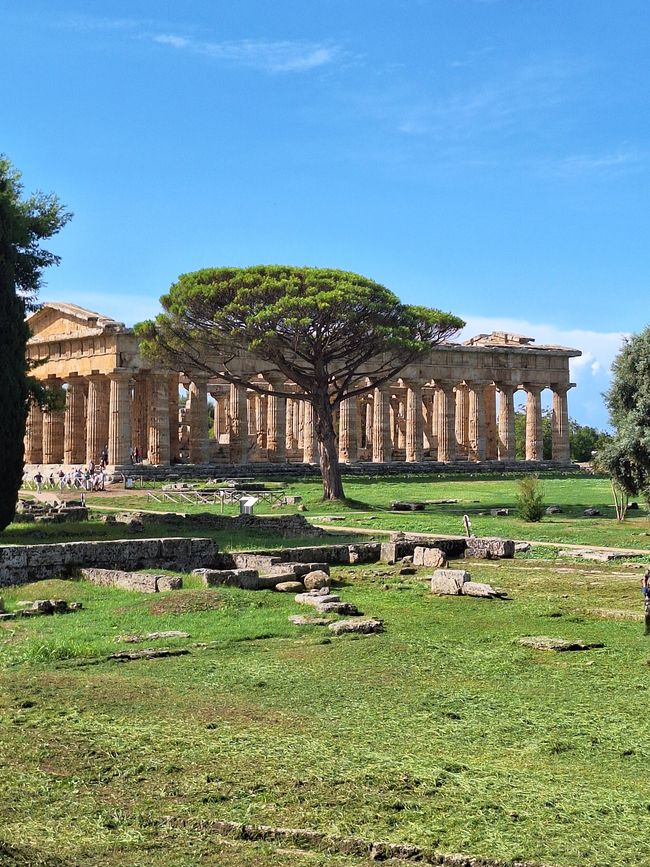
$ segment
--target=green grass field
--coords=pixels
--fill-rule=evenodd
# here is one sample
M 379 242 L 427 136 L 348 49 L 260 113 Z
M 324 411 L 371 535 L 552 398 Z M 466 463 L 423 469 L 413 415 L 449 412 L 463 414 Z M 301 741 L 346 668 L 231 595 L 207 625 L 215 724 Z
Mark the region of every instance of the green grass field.
M 649 864 L 648 705 L 650 639 L 642 635 L 639 570 L 618 566 L 520 560 L 471 564 L 472 575 L 507 590 L 510 602 L 432 597 L 416 577 L 400 577 L 395 566 L 348 567 L 334 570 L 343 597 L 385 622 L 386 633 L 357 639 L 331 636 L 322 628 L 293 627 L 287 615 L 302 612 L 290 595 L 201 589 L 190 579 L 183 591 L 148 596 L 71 581 L 42 582 L 3 592 L 10 609 L 18 600 L 57 596 L 85 603 L 79 614 L 0 623 L 0 838 L 5 844 L 3 864 L 98 865 L 258 865 L 358 864 L 360 859 L 216 838 L 206 830 L 176 828 L 165 819 L 219 819 L 304 828 L 431 847 L 444 852 L 585 867 Z M 119 635 L 171 629 L 187 630 L 191 637 L 163 642 L 191 650 L 188 656 L 123 663 L 105 661 L 105 655 L 126 647 Z M 605 648 L 581 653 L 549 654 L 517 646 L 517 637 L 540 634 L 604 642 Z
M 640 502 L 638 510 L 629 512 L 624 523 L 616 522 L 608 480 L 585 475 L 562 475 L 542 479 L 546 504 L 558 504 L 563 510 L 560 515 L 547 516 L 538 524 L 524 523 L 515 512 L 517 480 L 511 476 L 498 478 L 468 477 L 453 479 L 443 476 L 390 477 L 386 478 L 350 477 L 345 480 L 346 493 L 352 504 L 322 503 L 320 482 L 314 479 L 289 482 L 283 487 L 287 494 L 301 496 L 306 509 L 305 517 L 316 523 L 336 525 L 332 518 L 340 518 L 341 525 L 364 530 L 385 530 L 464 535 L 463 514 L 469 514 L 476 535 L 492 535 L 534 541 L 606 546 L 650 550 L 650 523 L 645 502 Z M 108 510 L 141 509 L 187 513 L 211 511 L 218 515 L 220 506 L 160 503 L 151 500 L 146 491 L 127 492 L 116 489 L 108 493 L 88 496 L 88 505 Z M 0 537 L 5 543 L 27 541 L 43 529 L 16 524 L 9 528 Z M 425 512 L 391 512 L 391 503 L 401 500 L 425 502 Z M 276 509 L 265 503 L 259 503 L 256 507 L 257 514 L 284 514 L 297 511 L 295 505 Z M 127 534 L 123 528 L 110 529 L 94 524 L 91 533 L 111 539 L 118 533 Z M 512 510 L 506 518 L 479 514 L 501 506 Z M 583 517 L 584 508 L 594 506 L 601 510 L 601 517 L 593 518 Z M 226 547 L 236 547 L 248 542 L 232 533 L 232 539 L 226 541 Z M 66 532 L 66 528 L 47 528 L 50 533 Z M 225 508 L 225 514 L 237 514 L 234 506 Z M 458 502 L 444 504 L 434 502 L 450 499 Z M 172 535 L 167 527 L 162 534 Z

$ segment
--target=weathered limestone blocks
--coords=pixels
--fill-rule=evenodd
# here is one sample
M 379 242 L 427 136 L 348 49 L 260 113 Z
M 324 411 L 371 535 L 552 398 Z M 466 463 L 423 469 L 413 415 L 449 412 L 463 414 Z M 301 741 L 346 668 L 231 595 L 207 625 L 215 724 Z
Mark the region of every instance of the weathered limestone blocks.
M 130 571 L 147 568 L 160 568 L 183 572 L 197 566 L 212 566 L 218 558 L 218 546 L 212 539 L 200 538 L 168 538 L 164 539 L 136 539 L 88 542 L 73 542 L 25 546 L 0 546 L 0 586 L 19 584 L 56 577 L 68 577 L 79 569 L 96 568 Z
M 133 572 L 112 569 L 90 568 L 79 570 L 82 578 L 101 586 L 112 586 L 127 590 L 152 593 L 182 589 L 182 578 L 178 576 L 172 576 Z
M 273 590 L 278 583 L 293 579 L 293 575 L 289 573 L 261 576 L 255 568 L 239 568 L 228 570 L 199 568 L 192 571 L 192 574 L 200 575 L 205 586 L 211 587 L 222 586 L 230 586 L 250 590 Z
M 234 569 L 228 570 L 205 568 L 197 568 L 192 570 L 192 574 L 200 576 L 205 587 L 228 586 L 241 587 L 240 581 L 258 579 L 258 572 L 253 569 Z
M 437 547 L 430 547 L 416 546 L 414 550 L 413 561 L 413 566 L 423 566 L 436 569 L 445 568 L 447 564 L 447 559 L 443 550 Z
M 303 515 L 298 514 L 283 516 L 258 516 L 254 515 L 230 516 L 201 513 L 187 515 L 176 513 L 163 513 L 132 512 L 117 516 L 118 521 L 125 523 L 134 518 L 142 522 L 145 527 L 152 524 L 159 524 L 178 526 L 189 525 L 195 528 L 211 529 L 228 531 L 237 530 L 251 530 L 261 532 L 269 532 L 281 538 L 290 538 L 298 536 L 309 537 L 318 537 L 324 535 L 324 531 L 307 522 Z
M 471 537 L 466 540 L 467 546 L 465 552 L 465 557 L 475 559 L 508 559 L 514 557 L 515 551 L 515 544 L 513 540 L 508 540 L 497 538 L 483 538 Z
M 350 564 L 374 562 L 380 559 L 381 543 L 364 543 L 362 544 L 354 544 L 348 545 L 348 559 Z
M 306 576 L 309 573 L 317 571 L 324 572 L 328 577 L 330 568 L 328 563 L 322 562 L 295 563 L 289 562 L 281 562 L 271 567 L 270 574 L 277 574 L 289 572 L 298 577 Z
M 498 598 L 503 595 L 488 584 L 471 581 L 470 573 L 464 570 L 446 569 L 437 569 L 431 578 L 431 592 L 437 595 L 470 596 L 486 598 Z
M 463 585 L 471 580 L 468 572 L 464 570 L 446 569 L 437 569 L 431 578 L 431 592 L 438 595 L 461 595 L 463 591 Z

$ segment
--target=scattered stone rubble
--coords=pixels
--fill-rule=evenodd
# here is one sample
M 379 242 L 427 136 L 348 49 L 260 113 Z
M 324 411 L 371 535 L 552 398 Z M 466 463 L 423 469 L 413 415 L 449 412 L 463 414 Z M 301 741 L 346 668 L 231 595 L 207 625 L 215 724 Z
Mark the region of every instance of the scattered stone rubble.
M 504 594 L 487 584 L 471 581 L 470 573 L 464 570 L 456 569 L 437 569 L 431 577 L 431 592 L 437 595 L 468 596 L 487 598 L 502 598 Z
M 635 552 L 621 552 L 596 550 L 578 549 L 559 550 L 557 556 L 563 558 L 576 558 L 590 561 L 603 562 L 608 562 L 623 559 Z
M 11 620 L 20 618 L 70 613 L 76 611 L 81 610 L 83 606 L 81 602 L 70 602 L 60 599 L 25 601 L 18 602 L 19 607 L 18 610 L 11 612 L 4 612 L 4 607 L 0 598 L 0 620 Z

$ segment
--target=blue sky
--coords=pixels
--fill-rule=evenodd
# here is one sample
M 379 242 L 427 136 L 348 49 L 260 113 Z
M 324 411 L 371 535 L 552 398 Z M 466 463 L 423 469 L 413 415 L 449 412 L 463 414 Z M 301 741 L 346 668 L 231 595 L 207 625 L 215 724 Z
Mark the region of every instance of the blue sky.
M 131 323 L 156 312 L 158 298 L 180 273 L 211 265 L 244 265 L 271 262 L 339 267 L 363 273 L 390 287 L 404 300 L 448 309 L 468 319 L 468 332 L 507 327 L 544 341 L 578 346 L 585 354 L 572 370 L 578 387 L 569 400 L 572 416 L 600 427 L 607 421 L 599 395 L 607 385 L 608 368 L 624 334 L 640 329 L 649 321 L 650 18 L 647 0 L 352 0 L 231 0 L 175 3 L 48 0 L 4 2 L 0 9 L 0 72 L 4 81 L 0 147 L 23 173 L 26 189 L 54 190 L 76 215 L 53 244 L 63 262 L 51 272 L 41 298 L 72 301 Z

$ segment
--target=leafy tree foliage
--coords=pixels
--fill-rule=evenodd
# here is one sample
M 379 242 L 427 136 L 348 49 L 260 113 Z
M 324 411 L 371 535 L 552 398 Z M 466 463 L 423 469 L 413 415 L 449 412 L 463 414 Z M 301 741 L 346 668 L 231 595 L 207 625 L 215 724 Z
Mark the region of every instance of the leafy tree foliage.
M 45 268 L 59 262 L 57 256 L 41 247 L 40 242 L 56 234 L 71 216 L 54 196 L 39 193 L 24 199 L 20 175 L 5 157 L 0 156 L 0 405 L 3 409 L 0 418 L 0 531 L 12 520 L 23 471 L 23 442 L 30 389 L 29 373 L 25 356 L 28 331 L 25 321 L 25 312 L 35 310 L 38 290 L 42 284 L 42 273 Z
M 594 452 L 604 447 L 611 438 L 608 434 L 593 427 L 582 425 L 574 419 L 569 419 L 570 456 L 573 461 L 584 463 L 591 461 Z M 526 413 L 524 407 L 515 411 L 515 432 L 516 458 L 522 461 L 525 457 Z M 542 414 L 543 460 L 552 460 L 552 410 L 545 410 Z
M 647 501 L 650 497 L 650 325 L 643 331 L 627 340 L 612 366 L 612 379 L 610 388 L 605 396 L 615 434 L 610 443 L 605 445 L 599 454 L 599 465 L 610 474 L 614 487 L 624 494 L 624 503 L 629 496 L 643 495 Z
M 271 392 L 257 378 L 239 375 L 234 361 L 239 353 L 250 353 L 260 361 L 256 372 L 276 381 L 272 394 L 296 398 L 295 390 L 284 387 L 284 383 L 294 384 L 313 407 L 325 499 L 341 499 L 344 495 L 338 461 L 333 412 L 343 399 L 364 393 L 389 380 L 433 345 L 451 336 L 465 324 L 458 317 L 433 309 L 402 304 L 390 290 L 364 276 L 337 270 L 283 266 L 257 266 L 249 268 L 211 268 L 183 275 L 160 300 L 164 310 L 155 320 L 140 324 L 137 331 L 144 339 L 143 350 L 151 356 L 185 370 L 201 371 L 265 394 Z
M 583 463 L 592 461 L 594 454 L 605 447 L 611 440 L 611 435 L 594 427 L 580 424 L 575 419 L 569 419 L 569 433 L 571 456 L 572 460 Z

